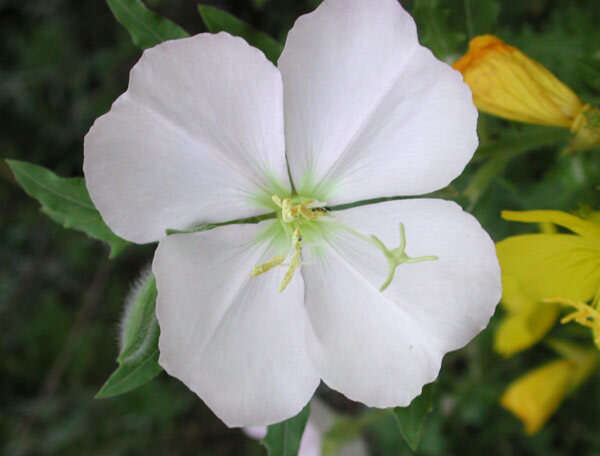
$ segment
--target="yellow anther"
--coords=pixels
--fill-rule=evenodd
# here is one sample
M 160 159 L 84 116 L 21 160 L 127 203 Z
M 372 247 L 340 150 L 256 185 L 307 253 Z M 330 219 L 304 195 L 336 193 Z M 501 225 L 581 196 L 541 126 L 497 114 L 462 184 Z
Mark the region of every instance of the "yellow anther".
M 282 199 L 276 195 L 272 195 L 272 200 L 281 210 L 282 221 L 286 223 L 291 223 L 295 221 L 295 219 L 301 216 L 309 220 L 313 220 L 319 217 L 323 213 L 323 209 L 319 207 L 315 208 L 309 206 L 316 202 L 311 199 L 304 200 L 299 204 L 293 204 L 291 198 L 286 198 Z
M 591 328 L 593 331 L 595 345 L 600 348 L 600 311 L 586 303 L 564 298 L 557 297 L 553 298 L 544 299 L 544 302 L 562 304 L 573 308 L 576 310 L 561 319 L 562 324 L 568 323 L 574 321 L 583 326 Z
M 282 207 L 281 205 L 282 213 L 282 218 L 285 223 L 291 223 L 297 217 L 294 215 L 295 209 L 296 208 L 292 205 L 291 200 L 286 198 L 282 202 Z
M 292 243 L 294 251 L 294 253 L 291 259 L 289 267 L 284 276 L 281 283 L 279 288 L 279 292 L 281 292 L 285 289 L 292 279 L 295 271 L 300 266 L 301 262 L 301 234 L 299 229 L 295 229 L 292 239 Z
M 285 259 L 284 255 L 276 255 L 266 262 L 253 268 L 253 271 L 250 277 L 252 278 L 269 271 L 275 267 L 282 264 Z

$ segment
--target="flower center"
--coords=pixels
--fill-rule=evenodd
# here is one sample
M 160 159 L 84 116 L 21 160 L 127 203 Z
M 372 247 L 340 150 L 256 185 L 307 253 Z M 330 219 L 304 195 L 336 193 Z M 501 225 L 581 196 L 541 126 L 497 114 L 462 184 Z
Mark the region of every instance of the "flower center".
M 278 216 L 279 220 L 287 235 L 291 240 L 291 257 L 288 268 L 280 285 L 279 290 L 281 292 L 285 289 L 292 279 L 296 270 L 301 264 L 301 246 L 303 239 L 302 234 L 302 230 L 313 222 L 318 218 L 326 213 L 324 208 L 325 204 L 311 199 L 298 198 L 286 198 L 282 199 L 277 195 L 273 195 L 272 200 L 280 210 Z M 255 277 L 268 271 L 277 266 L 282 265 L 286 258 L 286 256 L 280 254 L 276 255 L 266 262 L 254 267 L 251 277 Z

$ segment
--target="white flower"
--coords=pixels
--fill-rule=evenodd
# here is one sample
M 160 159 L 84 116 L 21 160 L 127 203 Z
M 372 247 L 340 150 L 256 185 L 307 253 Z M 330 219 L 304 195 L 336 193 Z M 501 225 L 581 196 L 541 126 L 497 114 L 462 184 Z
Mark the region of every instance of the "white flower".
M 310 415 L 302 436 L 298 452 L 298 456 L 322 456 L 323 436 L 334 424 L 335 420 L 335 414 L 322 402 L 316 398 L 312 400 L 310 408 Z M 337 456 L 364 456 L 368 455 L 368 451 L 364 442 L 360 439 L 356 439 L 343 444 L 338 452 L 333 453 Z M 267 430 L 266 426 L 244 427 L 243 430 L 245 434 L 254 439 L 261 439 L 266 436 Z
M 376 197 L 423 194 L 444 187 L 459 175 L 477 147 L 476 110 L 460 74 L 433 57 L 430 51 L 418 44 L 415 23 L 395 0 L 326 0 L 315 11 L 300 18 L 290 32 L 278 68 L 243 40 L 221 32 L 166 42 L 146 51 L 132 70 L 128 89 L 113 105 L 110 112 L 98 119 L 86 137 L 84 170 L 89 192 L 107 224 L 119 235 L 138 244 L 160 240 L 153 265 L 158 287 L 157 314 L 160 327 L 160 365 L 191 388 L 228 426 L 267 425 L 296 415 L 311 397 L 320 380 L 354 400 L 376 407 L 406 406 L 418 395 L 423 385 L 436 379 L 444 353 L 463 346 L 486 325 L 500 296 L 500 275 L 493 243 L 475 219 L 451 202 L 432 199 L 406 199 L 339 210 L 322 209 Z M 165 229 L 185 230 L 199 224 L 221 222 L 275 212 L 278 218 L 255 224 L 233 224 L 206 231 L 165 237 Z M 285 157 L 296 191 L 292 192 Z

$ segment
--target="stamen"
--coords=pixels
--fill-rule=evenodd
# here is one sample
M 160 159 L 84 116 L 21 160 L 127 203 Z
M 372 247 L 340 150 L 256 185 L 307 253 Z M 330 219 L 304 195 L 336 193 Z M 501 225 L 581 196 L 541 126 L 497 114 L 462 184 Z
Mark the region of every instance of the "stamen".
M 576 301 L 569 299 L 559 297 L 543 299 L 543 302 L 550 303 L 556 303 L 568 306 L 573 308 L 576 310 L 561 319 L 561 323 L 564 324 L 574 321 L 581 325 L 592 329 L 596 346 L 600 347 L 600 312 L 594 307 L 583 302 Z
M 381 293 L 388 287 L 393 280 L 396 268 L 401 264 L 407 263 L 416 263 L 424 261 L 431 261 L 440 259 L 436 256 L 424 256 L 412 258 L 405 253 L 406 244 L 406 240 L 404 224 L 400 222 L 400 243 L 398 247 L 390 251 L 381 240 L 374 235 L 370 235 L 373 242 L 384 254 L 388 261 L 389 267 L 389 272 L 387 277 L 380 289 Z
M 267 272 L 277 266 L 282 264 L 286 257 L 282 255 L 276 255 L 266 262 L 253 268 L 253 273 L 249 276 L 252 278 Z
M 279 288 L 279 292 L 281 292 L 285 289 L 292 279 L 294 273 L 301 263 L 301 235 L 300 231 L 297 227 L 294 231 L 292 239 L 292 244 L 294 251 L 289 267 L 284 276 L 281 283 Z

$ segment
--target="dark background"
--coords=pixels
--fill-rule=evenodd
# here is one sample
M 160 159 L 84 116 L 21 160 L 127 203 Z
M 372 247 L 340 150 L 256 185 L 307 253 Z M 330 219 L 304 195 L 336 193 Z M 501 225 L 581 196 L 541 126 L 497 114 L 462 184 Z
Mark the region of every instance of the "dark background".
M 114 262 L 107 259 L 107 247 L 80 233 L 63 229 L 39 212 L 39 204 L 24 194 L 3 162 L 0 166 L 0 447 L 5 454 L 116 455 L 159 454 L 192 455 L 264 455 L 262 448 L 237 430 L 228 430 L 182 383 L 164 374 L 140 389 L 114 399 L 94 400 L 93 396 L 116 366 L 117 328 L 126 294 L 142 268 L 151 261 L 154 246 L 132 246 Z M 64 176 L 81 176 L 83 137 L 95 118 L 107 111 L 116 97 L 126 89 L 129 70 L 141 54 L 102 0 L 0 0 L 0 156 L 41 164 Z M 546 427 L 534 437 L 524 436 L 520 422 L 498 405 L 499 396 L 510 381 L 553 355 L 542 346 L 504 361 L 492 352 L 491 341 L 498 314 L 488 329 L 465 349 L 447 356 L 438 386 L 435 410 L 429 419 L 420 453 L 426 455 L 600 455 L 600 391 L 597 374 L 569 398 Z M 465 51 L 469 36 L 490 31 L 518 46 L 553 70 L 585 100 L 598 103 L 600 93 L 600 4 L 595 0 L 524 0 L 512 2 L 493 0 L 417 0 L 402 2 L 418 21 L 421 40 L 449 63 Z M 498 218 L 500 209 L 552 208 L 573 210 L 581 203 L 597 208 L 600 163 L 593 152 L 562 158 L 559 147 L 545 147 L 516 158 L 497 172 L 476 203 L 467 201 L 462 194 L 485 157 L 478 157 L 455 185 L 457 199 L 471 209 L 497 241 L 518 228 Z M 206 1 L 222 8 L 282 40 L 297 16 L 314 8 L 317 0 Z M 365 434 L 373 455 L 410 454 L 392 420 L 383 419 L 371 425 Z M 192 34 L 205 31 L 193 0 L 148 0 L 148 6 L 175 21 Z M 504 137 L 538 130 L 482 116 L 480 126 L 481 144 L 493 144 Z M 357 414 L 362 408 L 325 389 L 318 394 L 340 411 Z

